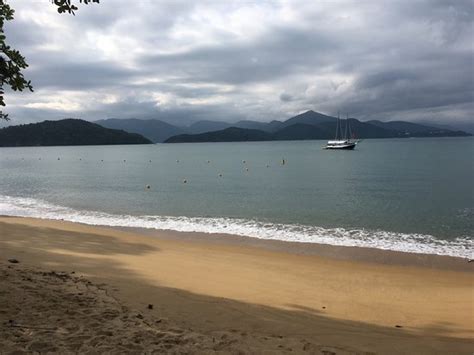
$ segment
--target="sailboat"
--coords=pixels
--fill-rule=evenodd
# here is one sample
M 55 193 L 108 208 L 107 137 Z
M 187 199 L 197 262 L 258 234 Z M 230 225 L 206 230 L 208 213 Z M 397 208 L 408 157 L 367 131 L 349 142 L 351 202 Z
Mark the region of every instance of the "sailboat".
M 348 137 L 353 135 L 352 134 L 351 130 L 348 116 L 347 115 L 344 137 L 343 135 L 341 121 L 340 123 L 339 113 L 338 116 L 336 126 L 336 134 L 334 140 L 329 140 L 324 148 L 325 149 L 353 150 L 359 141 L 355 140 Z

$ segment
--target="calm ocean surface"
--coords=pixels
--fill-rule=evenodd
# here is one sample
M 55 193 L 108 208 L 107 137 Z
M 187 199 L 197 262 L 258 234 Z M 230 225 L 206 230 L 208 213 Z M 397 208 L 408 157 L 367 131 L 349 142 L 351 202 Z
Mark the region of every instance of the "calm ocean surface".
M 424 139 L 395 139 L 365 140 L 353 151 L 322 151 L 323 141 L 188 144 L 121 146 L 0 148 L 0 214 L 70 220 L 91 224 L 140 227 L 184 231 L 221 232 L 269 239 L 371 247 L 404 251 L 451 255 L 471 258 L 474 232 L 474 138 L 428 138 Z

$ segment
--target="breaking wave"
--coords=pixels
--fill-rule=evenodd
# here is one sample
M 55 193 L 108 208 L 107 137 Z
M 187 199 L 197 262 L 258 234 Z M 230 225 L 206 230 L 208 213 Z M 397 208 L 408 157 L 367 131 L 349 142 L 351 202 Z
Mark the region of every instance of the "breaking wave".
M 221 233 L 272 240 L 326 244 L 340 246 L 363 247 L 414 253 L 445 255 L 466 258 L 473 258 L 473 239 L 468 237 L 459 237 L 452 240 L 442 240 L 426 234 L 408 234 L 377 230 L 332 228 L 294 224 L 282 224 L 235 218 L 215 218 L 193 217 L 156 216 L 146 215 L 139 216 L 112 214 L 96 211 L 85 211 L 52 204 L 41 200 L 31 198 L 4 196 L 0 195 L 0 215 L 38 218 L 56 220 L 63 220 L 91 225 L 97 225 L 123 227 L 132 227 L 185 232 Z

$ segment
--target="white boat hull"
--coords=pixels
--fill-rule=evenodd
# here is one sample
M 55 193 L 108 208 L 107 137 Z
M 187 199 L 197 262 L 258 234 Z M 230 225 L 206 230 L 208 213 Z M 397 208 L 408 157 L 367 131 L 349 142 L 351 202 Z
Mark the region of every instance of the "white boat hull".
M 327 145 L 323 148 L 325 149 L 344 150 L 353 150 L 357 144 L 357 142 L 349 141 L 329 141 Z

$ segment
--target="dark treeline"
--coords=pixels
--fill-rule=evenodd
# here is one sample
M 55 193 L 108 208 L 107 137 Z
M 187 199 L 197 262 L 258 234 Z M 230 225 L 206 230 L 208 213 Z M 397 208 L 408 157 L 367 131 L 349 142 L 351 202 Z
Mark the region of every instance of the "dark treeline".
M 55 146 L 78 145 L 100 145 L 123 144 L 148 144 L 152 142 L 139 134 L 124 132 L 126 131 L 105 128 L 97 124 L 82 120 L 76 119 L 66 119 L 57 121 L 46 121 L 39 123 L 12 126 L 0 129 L 0 147 L 23 146 Z

